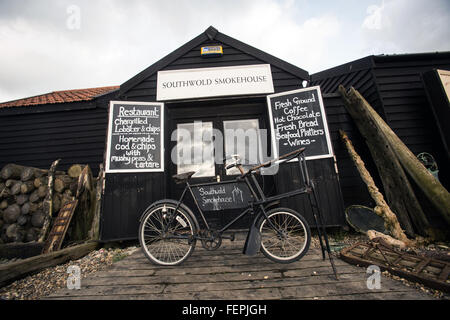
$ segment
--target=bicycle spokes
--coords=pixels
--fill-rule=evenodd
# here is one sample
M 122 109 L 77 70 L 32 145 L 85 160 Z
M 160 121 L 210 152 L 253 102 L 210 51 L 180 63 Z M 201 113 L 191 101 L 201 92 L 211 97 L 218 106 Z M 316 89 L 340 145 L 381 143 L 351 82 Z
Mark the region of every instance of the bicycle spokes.
M 266 218 L 260 226 L 261 240 L 262 247 L 264 251 L 275 259 L 286 260 L 294 259 L 303 252 L 308 242 L 308 236 L 309 236 L 304 223 L 293 213 L 285 211 L 278 211 L 267 216 L 273 224 L 273 228 Z
M 193 233 L 193 228 L 191 223 L 185 214 L 180 211 L 175 212 L 175 207 L 165 205 L 154 209 L 147 216 L 142 223 L 141 234 L 141 241 L 144 249 L 148 255 L 158 263 L 168 265 L 177 264 L 185 259 L 192 249 L 192 242 L 188 241 Z

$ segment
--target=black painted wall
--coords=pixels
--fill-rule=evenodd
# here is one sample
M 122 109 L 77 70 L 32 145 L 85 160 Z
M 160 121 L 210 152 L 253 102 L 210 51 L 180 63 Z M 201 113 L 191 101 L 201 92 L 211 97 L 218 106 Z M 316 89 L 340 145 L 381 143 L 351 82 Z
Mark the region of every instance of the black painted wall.
M 370 56 L 311 75 L 311 85 L 320 85 L 323 92 L 336 94 L 339 83 L 348 88 L 352 86 L 359 91 L 414 154 L 425 152 L 431 153 L 436 159 L 439 169 L 439 176 L 441 183 L 450 190 L 450 170 L 444 149 L 421 76 L 432 68 L 450 70 L 450 52 L 416 54 Z M 341 184 L 346 205 L 352 204 L 356 200 L 370 204 L 371 198 L 361 192 L 355 193 L 359 199 L 354 199 L 350 190 L 357 190 L 357 185 L 361 178 L 347 164 L 343 150 L 335 149 L 340 169 Z M 353 128 L 350 136 L 353 140 L 356 149 L 361 155 L 380 190 L 382 190 L 382 184 L 364 141 L 350 118 L 345 124 Z M 441 218 L 436 215 L 435 211 L 413 183 L 417 195 L 428 216 L 433 224 L 438 225 L 446 224 Z
M 59 158 L 61 159 L 58 169 L 65 170 L 74 163 L 89 164 L 95 176 L 98 172 L 99 166 L 103 161 L 103 152 L 105 144 L 108 111 L 104 105 L 97 101 L 79 103 L 68 103 L 56 105 L 45 105 L 14 108 L 0 108 L 0 168 L 9 163 L 13 163 L 40 168 L 48 169 L 53 161 Z
M 229 37 L 218 33 L 213 40 L 206 35 L 201 35 L 184 46 L 184 53 L 183 47 L 170 54 L 174 57 L 171 61 L 168 56 L 142 72 L 121 87 L 119 100 L 140 101 L 156 101 L 156 91 L 157 71 L 194 68 L 231 66 L 270 63 L 275 92 L 280 92 L 302 88 L 302 82 L 309 79 L 309 75 L 304 71 Z M 103 240 L 124 239 L 136 238 L 139 221 L 139 217 L 148 205 L 167 196 L 167 182 L 169 178 L 167 171 L 163 174 L 157 175 L 149 173 L 129 174 L 108 174 L 105 193 L 101 236 Z M 335 197 L 325 205 L 324 214 L 334 216 L 325 220 L 330 225 L 344 225 L 342 204 L 333 205 L 333 203 L 342 203 L 339 187 L 325 182 L 320 188 L 334 188 L 326 192 Z M 334 170 L 333 160 L 328 163 L 313 161 L 310 165 L 311 169 L 320 180 L 330 179 L 330 170 Z M 224 56 L 210 58 L 201 58 L 200 53 L 200 48 L 205 45 L 223 45 Z M 259 97 L 229 97 L 211 100 L 211 104 L 221 103 L 225 105 L 229 101 L 244 103 L 258 99 L 265 103 L 265 95 Z M 304 208 L 303 200 L 300 198 L 290 204 L 295 208 Z M 276 179 L 278 186 L 287 181 L 283 175 L 279 175 Z M 117 203 L 117 195 L 127 194 L 127 197 L 120 197 L 128 203 Z M 308 220 L 312 224 L 312 220 L 308 213 L 304 213 Z M 137 191 L 128 189 L 135 183 Z M 170 136 L 171 132 L 166 132 L 166 137 Z M 171 154 L 166 151 L 166 157 Z

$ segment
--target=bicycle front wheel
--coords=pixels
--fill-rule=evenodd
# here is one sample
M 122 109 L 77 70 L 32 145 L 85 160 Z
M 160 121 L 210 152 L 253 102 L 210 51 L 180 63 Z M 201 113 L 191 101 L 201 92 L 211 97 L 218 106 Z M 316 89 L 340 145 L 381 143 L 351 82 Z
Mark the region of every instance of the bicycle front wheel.
M 152 263 L 160 265 L 178 265 L 188 258 L 192 253 L 195 247 L 195 240 L 191 240 L 195 232 L 195 225 L 191 216 L 180 207 L 175 211 L 176 205 L 168 202 L 162 203 L 148 209 L 143 218 L 139 228 L 139 240 L 145 255 Z
M 298 260 L 305 255 L 309 248 L 311 238 L 311 234 L 309 226 L 305 219 L 297 212 L 288 208 L 275 208 L 267 212 L 268 220 L 264 217 L 260 220 L 257 226 L 261 236 L 261 250 L 265 256 L 274 261 L 280 263 L 290 263 Z

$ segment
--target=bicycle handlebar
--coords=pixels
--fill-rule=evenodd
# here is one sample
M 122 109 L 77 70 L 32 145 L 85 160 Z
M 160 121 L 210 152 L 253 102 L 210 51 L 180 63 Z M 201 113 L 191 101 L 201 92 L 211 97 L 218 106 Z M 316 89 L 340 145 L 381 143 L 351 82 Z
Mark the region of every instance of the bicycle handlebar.
M 283 155 L 277 158 L 264 163 L 253 167 L 249 169 L 247 173 L 249 173 L 253 171 L 255 171 L 263 167 L 267 167 L 273 163 L 280 160 L 284 160 L 281 162 L 286 162 L 291 160 L 295 158 L 306 150 L 306 147 L 302 147 L 302 148 L 296 150 L 289 153 Z
M 306 146 L 301 148 L 293 151 L 289 153 L 283 155 L 277 158 L 250 168 L 246 173 L 243 173 L 242 167 L 242 163 L 238 163 L 237 159 L 237 157 L 235 162 L 225 166 L 225 169 L 228 170 L 234 167 L 239 167 L 242 174 L 242 176 L 244 176 L 261 168 L 270 166 L 274 162 L 282 160 L 283 161 L 279 163 L 283 163 L 291 160 L 297 157 L 306 150 Z

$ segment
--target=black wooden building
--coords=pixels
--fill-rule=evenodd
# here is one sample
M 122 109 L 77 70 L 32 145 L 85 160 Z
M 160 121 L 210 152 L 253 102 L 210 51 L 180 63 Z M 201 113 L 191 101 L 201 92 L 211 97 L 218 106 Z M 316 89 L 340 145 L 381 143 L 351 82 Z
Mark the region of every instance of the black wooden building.
M 100 163 L 104 162 L 108 129 L 109 101 L 164 102 L 164 123 L 165 167 L 163 172 L 106 173 L 101 220 L 101 240 L 136 239 L 140 215 L 151 202 L 165 198 L 177 198 L 182 190 L 173 183 L 171 176 L 177 172 L 176 166 L 170 162 L 170 154 L 175 142 L 171 140 L 171 133 L 178 125 L 199 120 L 211 123 L 213 127 L 222 130 L 226 121 L 246 120 L 257 122 L 261 129 L 270 128 L 266 94 L 228 95 L 215 97 L 157 100 L 157 87 L 159 71 L 262 65 L 269 65 L 275 93 L 302 89 L 306 80 L 310 85 L 320 85 L 322 93 L 331 141 L 335 156 L 307 161 L 313 179 L 317 182 L 326 226 L 345 226 L 344 207 L 353 204 L 373 205 L 365 187 L 339 139 L 338 130 L 345 129 L 370 165 L 370 157 L 363 142 L 337 93 L 338 84 L 353 85 L 367 98 L 415 153 L 426 151 L 436 156 L 445 184 L 448 178 L 440 153 L 439 138 L 433 126 L 433 118 L 425 111 L 428 101 L 421 82 L 421 73 L 434 68 L 449 69 L 449 53 L 393 56 L 372 56 L 310 76 L 308 72 L 226 35 L 212 27 L 116 88 L 112 87 L 87 99 L 36 102 L 32 104 L 0 104 L 0 167 L 11 162 L 25 165 L 46 168 L 57 158 L 62 158 L 61 166 L 65 170 L 71 163 L 88 163 L 96 174 Z M 278 175 L 265 178 L 264 184 L 267 192 L 280 192 L 290 189 L 292 182 L 297 180 L 294 164 L 287 164 L 282 166 Z M 308 203 L 298 198 L 282 204 L 298 209 L 313 226 Z M 201 48 L 206 46 L 222 46 L 223 54 L 206 58 L 201 56 Z M 218 223 L 229 221 L 234 214 L 229 212 L 212 212 L 208 217 Z M 223 166 L 216 166 L 214 178 L 227 179 Z
M 357 60 L 311 75 L 311 85 L 320 85 L 322 92 L 330 94 L 337 93 L 340 83 L 348 89 L 351 85 L 360 92 L 412 152 L 417 155 L 425 151 L 433 156 L 438 166 L 440 182 L 448 189 L 450 188 L 450 156 L 447 146 L 449 137 L 439 131 L 439 122 L 444 126 L 450 119 L 439 118 L 435 112 L 436 104 L 432 102 L 433 98 L 437 98 L 435 92 L 441 90 L 442 84 L 427 85 L 426 74 L 434 74 L 436 70 L 450 70 L 450 52 L 427 53 L 388 55 L 373 55 Z M 342 145 L 336 145 L 334 150 L 338 159 L 342 191 L 346 205 L 357 203 L 370 205 L 372 201 L 366 193 L 359 191 L 364 187 L 352 169 L 353 165 L 349 158 L 345 156 L 346 151 Z M 375 166 L 372 161 L 367 147 L 354 126 L 349 129 L 357 150 L 360 152 L 371 173 L 378 182 L 377 186 L 382 190 L 382 185 Z M 439 226 L 446 225 L 444 221 L 437 215 L 417 188 L 416 192 L 431 223 Z M 449 115 L 448 97 L 444 98 L 441 108 L 443 112 L 437 114 Z M 346 123 L 352 123 L 350 118 Z
M 275 93 L 303 88 L 303 81 L 310 81 L 308 72 L 217 31 L 211 27 L 200 35 L 160 60 L 120 86 L 120 91 L 115 99 L 122 101 L 142 101 L 153 102 L 157 101 L 157 83 L 158 71 L 176 70 L 218 67 L 243 66 L 269 64 Z M 138 218 L 147 205 L 156 200 L 166 198 L 176 198 L 180 196 L 182 189 L 173 183 L 171 176 L 177 173 L 176 166 L 166 161 L 167 167 L 161 173 L 111 173 L 106 181 L 103 209 L 102 234 L 103 239 L 124 238 L 135 238 L 138 224 Z M 222 130 L 225 121 L 242 120 L 256 120 L 261 128 L 269 128 L 266 94 L 254 94 L 250 95 L 227 96 L 199 99 L 181 99 L 165 102 L 165 128 L 166 136 L 165 158 L 170 160 L 170 153 L 175 144 L 170 139 L 170 133 L 181 123 L 188 123 L 198 120 L 213 122 L 213 127 Z M 322 202 L 325 215 L 325 223 L 329 226 L 342 226 L 345 222 L 343 214 L 343 204 L 333 157 L 308 162 L 313 177 L 317 182 L 322 197 Z M 290 184 L 295 178 L 296 171 L 292 171 L 290 163 L 272 180 L 268 177 L 264 182 L 268 192 L 282 191 L 294 187 Z M 221 225 L 234 217 L 234 213 L 224 212 L 206 213 L 207 219 Z M 298 208 L 313 226 L 313 221 L 308 204 L 300 198 L 287 204 Z M 221 46 L 224 54 L 213 57 L 205 58 L 200 55 L 203 46 Z M 342 111 L 339 105 L 336 109 L 330 104 L 330 122 L 337 121 L 332 115 Z M 223 167 L 218 166 L 215 173 L 222 181 L 227 179 Z M 206 179 L 193 179 L 195 183 Z M 331 129 L 337 130 L 338 126 Z M 236 227 L 246 226 L 241 224 Z

